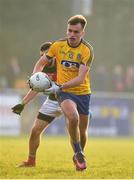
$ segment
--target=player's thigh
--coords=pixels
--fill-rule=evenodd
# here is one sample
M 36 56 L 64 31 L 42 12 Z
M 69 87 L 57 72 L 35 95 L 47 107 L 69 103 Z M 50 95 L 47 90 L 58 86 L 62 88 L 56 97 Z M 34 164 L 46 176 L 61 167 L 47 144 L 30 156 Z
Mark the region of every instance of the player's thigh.
M 49 126 L 49 122 L 42 120 L 38 118 L 36 118 L 33 125 L 32 130 L 36 132 L 40 133 Z
M 79 123 L 79 127 L 81 132 L 85 132 L 87 130 L 89 123 L 89 116 L 88 115 L 80 114 L 79 116 L 80 118 Z
M 67 99 L 63 101 L 62 101 L 60 105 L 61 105 L 62 110 L 64 113 L 66 117 L 70 119 L 70 118 L 74 118 L 73 117 L 78 119 L 79 117 L 79 115 L 77 109 L 77 104 L 76 106 L 75 102 L 71 101 L 73 100 Z

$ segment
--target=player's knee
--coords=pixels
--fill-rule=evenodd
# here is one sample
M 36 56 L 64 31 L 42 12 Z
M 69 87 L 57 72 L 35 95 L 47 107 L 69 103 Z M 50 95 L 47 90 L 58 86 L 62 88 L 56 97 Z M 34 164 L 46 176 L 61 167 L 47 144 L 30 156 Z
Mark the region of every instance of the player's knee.
M 73 124 L 75 124 L 73 125 L 78 124 L 79 118 L 78 114 L 75 112 L 71 113 L 69 113 L 68 117 L 69 123 Z
M 40 127 L 38 127 L 34 126 L 32 129 L 32 135 L 37 136 L 41 134 L 42 130 Z
M 80 134 L 81 138 L 88 136 L 87 135 L 87 129 L 80 129 Z
M 82 138 L 86 136 L 86 132 L 80 132 L 80 137 Z

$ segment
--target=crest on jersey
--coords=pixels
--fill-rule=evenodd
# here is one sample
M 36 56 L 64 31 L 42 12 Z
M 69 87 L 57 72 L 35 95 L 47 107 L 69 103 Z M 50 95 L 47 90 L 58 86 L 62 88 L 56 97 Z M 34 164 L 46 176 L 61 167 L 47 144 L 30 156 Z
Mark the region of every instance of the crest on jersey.
M 68 54 L 69 59 L 73 59 L 74 53 L 71 51 L 69 51 Z
M 80 62 L 82 60 L 82 56 L 79 52 L 77 55 L 77 58 Z

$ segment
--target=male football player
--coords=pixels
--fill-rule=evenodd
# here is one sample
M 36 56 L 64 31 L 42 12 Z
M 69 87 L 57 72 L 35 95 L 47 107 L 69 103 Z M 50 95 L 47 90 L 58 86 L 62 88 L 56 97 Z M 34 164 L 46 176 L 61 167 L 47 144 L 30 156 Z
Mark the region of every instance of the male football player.
M 56 60 L 57 74 L 57 84 L 53 82 L 52 87 L 47 90 L 45 90 L 46 94 L 56 93 L 58 100 L 66 118 L 68 122 L 68 129 L 71 140 L 72 145 L 74 152 L 73 160 L 75 164 L 77 170 L 83 170 L 87 168 L 86 160 L 83 154 L 83 148 L 85 145 L 87 138 L 86 136 L 89 119 L 89 107 L 91 91 L 90 84 L 90 76 L 89 72 L 94 55 L 93 54 L 93 49 L 91 45 L 86 41 L 83 38 L 87 21 L 83 15 L 77 15 L 72 17 L 68 20 L 67 27 L 67 38 L 59 40 L 54 42 L 49 49 L 47 54 L 45 54 L 39 59 L 34 68 L 33 73 L 40 71 L 42 71 L 43 67 L 48 63 L 46 62 L 51 62 L 54 56 Z
M 20 164 L 19 167 L 32 167 L 36 165 L 36 153 L 40 143 L 40 137 L 42 132 L 46 130 L 49 125 L 54 119 L 62 114 L 61 108 L 60 108 L 56 98 L 54 94 L 51 94 L 44 103 L 41 107 L 37 116 L 35 119 L 31 132 L 29 140 L 29 152 L 28 159 Z M 26 104 L 28 104 L 37 94 L 37 92 L 30 90 L 29 91 L 24 97 L 21 103 L 16 105 L 12 108 L 13 112 L 20 115 L 24 108 Z M 85 126 L 87 129 L 87 122 L 83 120 L 83 116 L 81 114 L 80 117 L 80 125 L 79 123 L 81 133 L 80 134 L 80 141 L 83 151 L 85 146 L 87 137 L 87 130 L 85 130 Z M 56 75 L 55 60 L 50 63 L 49 63 L 44 67 L 43 72 L 47 73 L 51 79 L 55 81 L 56 79 Z M 47 52 L 50 47 L 52 43 L 50 42 L 46 42 L 41 45 L 40 52 L 40 56 L 44 56 L 42 55 Z M 72 144 L 72 140 L 70 138 L 70 140 Z

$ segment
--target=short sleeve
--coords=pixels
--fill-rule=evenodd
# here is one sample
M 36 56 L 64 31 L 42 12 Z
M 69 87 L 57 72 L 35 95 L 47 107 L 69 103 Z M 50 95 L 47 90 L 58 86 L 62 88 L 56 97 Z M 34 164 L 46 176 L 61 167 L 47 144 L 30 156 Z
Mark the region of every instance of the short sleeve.
M 56 42 L 52 44 L 49 49 L 46 55 L 48 59 L 55 57 L 57 52 L 57 43 Z
M 83 53 L 83 56 L 81 64 L 83 64 L 89 67 L 90 68 L 93 60 L 94 58 L 94 54 L 92 46 L 90 48 L 86 48 Z

